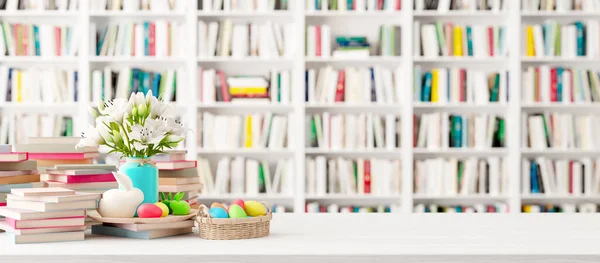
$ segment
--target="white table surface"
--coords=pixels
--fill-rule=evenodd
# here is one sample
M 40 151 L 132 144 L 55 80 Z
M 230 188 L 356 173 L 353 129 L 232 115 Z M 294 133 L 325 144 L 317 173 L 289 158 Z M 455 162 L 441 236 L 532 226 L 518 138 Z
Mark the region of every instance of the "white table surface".
M 88 235 L 85 241 L 73 242 L 13 245 L 4 233 L 0 233 L 0 262 L 28 262 L 34 259 L 38 262 L 70 262 L 66 258 L 72 259 L 107 260 L 111 258 L 118 262 L 164 262 L 158 255 L 172 257 L 179 254 L 178 260 L 173 259 L 168 262 L 196 262 L 201 259 L 217 262 L 283 262 L 281 256 L 292 255 L 286 262 L 364 262 L 396 261 L 401 258 L 405 262 L 473 262 L 481 260 L 488 262 L 519 262 L 514 259 L 527 259 L 532 261 L 561 259 L 555 262 L 578 260 L 578 262 L 600 262 L 600 215 L 591 214 L 370 214 L 275 214 L 271 223 L 271 235 L 265 238 L 227 241 L 217 241 L 201 240 L 196 234 L 152 240 L 140 240 L 92 235 Z

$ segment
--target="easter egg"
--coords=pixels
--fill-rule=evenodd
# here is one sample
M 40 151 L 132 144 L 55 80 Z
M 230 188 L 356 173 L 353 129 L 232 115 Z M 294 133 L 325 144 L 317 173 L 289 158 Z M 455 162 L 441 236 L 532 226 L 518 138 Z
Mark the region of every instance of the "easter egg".
M 155 202 L 155 205 L 162 209 L 162 213 L 161 217 L 165 217 L 168 216 L 169 212 L 169 207 L 165 204 L 161 202 L 157 202 L 156 204 Z
M 246 218 L 247 216 L 246 212 L 242 208 L 242 207 L 236 204 L 232 204 L 229 208 L 229 214 L 230 218 Z
M 138 217 L 143 218 L 159 218 L 161 217 L 163 213 L 163 209 L 158 206 L 154 204 L 143 204 L 138 207 L 137 212 Z
M 229 216 L 226 210 L 220 207 L 214 207 L 210 209 L 209 213 L 212 218 L 228 218 Z
M 264 205 L 256 201 L 246 201 L 245 204 L 245 210 L 247 214 L 254 217 L 255 216 L 262 216 L 266 214 L 266 209 Z
M 231 206 L 231 205 L 235 204 L 240 206 L 241 208 L 245 210 L 245 202 L 241 199 L 237 199 L 231 203 L 230 208 Z
M 219 207 L 225 210 L 227 210 L 227 208 L 222 204 L 218 202 L 213 202 L 215 203 L 212 203 L 210 207 L 211 209 L 217 207 Z

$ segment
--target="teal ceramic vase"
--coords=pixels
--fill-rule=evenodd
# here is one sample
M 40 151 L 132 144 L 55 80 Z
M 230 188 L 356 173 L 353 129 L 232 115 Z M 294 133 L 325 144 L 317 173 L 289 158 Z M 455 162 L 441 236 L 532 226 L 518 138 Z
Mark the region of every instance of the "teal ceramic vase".
M 150 163 L 150 159 L 142 158 L 126 158 L 126 163 L 119 167 L 119 171 L 127 175 L 131 180 L 133 184 L 133 187 L 140 189 L 144 193 L 144 198 L 142 204 L 150 203 L 154 203 L 158 202 L 158 198 L 159 194 L 158 189 L 158 171 L 157 167 Z

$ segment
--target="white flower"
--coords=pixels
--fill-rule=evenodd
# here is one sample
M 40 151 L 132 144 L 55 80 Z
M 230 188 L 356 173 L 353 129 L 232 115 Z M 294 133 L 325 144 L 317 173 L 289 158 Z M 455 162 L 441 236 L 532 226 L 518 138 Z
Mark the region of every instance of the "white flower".
M 113 122 L 110 118 L 110 117 L 105 116 L 101 116 L 96 119 L 96 129 L 101 137 L 106 141 L 112 141 L 112 132 L 110 128 L 110 123 Z
M 165 137 L 166 129 L 166 125 L 164 125 L 164 122 L 151 119 L 146 119 L 144 126 L 137 124 L 132 126 L 131 129 L 132 130 L 128 135 L 131 140 L 136 140 L 144 145 L 155 144 L 153 145 L 159 144 L 161 140 Z
M 87 129 L 81 134 L 81 138 L 79 142 L 76 146 L 76 148 L 86 147 L 88 146 L 95 147 L 101 144 L 105 144 L 105 141 L 100 134 L 96 128 L 91 125 L 89 125 Z
M 107 101 L 99 107 L 100 113 L 105 116 L 110 117 L 111 120 L 119 123 L 123 123 L 123 117 L 126 113 L 131 111 L 132 104 L 128 103 L 128 101 L 124 99 L 116 99 Z
M 140 105 L 146 103 L 146 99 L 143 93 L 144 92 L 139 92 L 135 93 L 132 93 L 128 102 L 134 106 Z
M 167 136 L 167 141 L 172 142 L 180 142 L 183 138 L 183 137 L 171 134 Z
M 136 141 L 136 142 L 133 143 L 133 148 L 138 151 L 143 151 L 147 149 L 148 147 L 148 146 Z
M 190 129 L 184 128 L 183 123 L 180 122 L 180 121 L 173 118 L 166 118 L 158 115 L 157 120 L 160 121 L 164 122 L 166 126 L 166 133 L 171 134 L 179 136 L 183 136 Z

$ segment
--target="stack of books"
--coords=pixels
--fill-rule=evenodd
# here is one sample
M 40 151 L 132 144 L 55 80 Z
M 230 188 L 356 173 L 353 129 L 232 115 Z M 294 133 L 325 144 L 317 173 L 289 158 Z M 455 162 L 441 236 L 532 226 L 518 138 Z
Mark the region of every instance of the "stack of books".
M 188 202 L 192 206 L 197 206 L 197 198 L 202 187 L 196 167 L 197 161 L 185 161 L 186 150 L 171 150 L 164 154 L 160 154 L 152 157 L 152 161 L 156 162 L 157 166 L 159 169 L 159 192 L 163 193 L 166 195 L 172 194 L 173 195 L 180 192 L 186 192 L 182 199 Z
M 0 228 L 7 231 L 15 244 L 48 242 L 69 241 L 81 241 L 85 239 L 85 221 L 86 209 L 95 209 L 100 198 L 99 194 L 76 192 L 70 189 L 58 188 L 27 188 L 23 189 L 12 189 L 11 194 L 7 195 L 8 201 L 7 207 L 0 207 L 0 215 L 7 218 L 2 222 L 0 222 Z
M 331 53 L 331 26 L 324 24 L 322 25 L 309 25 L 306 29 L 306 56 L 311 57 L 330 57 L 330 56 L 342 58 L 367 58 L 371 53 L 370 45 L 365 36 L 339 36 L 335 38 L 337 46 L 335 52 Z M 374 51 L 376 55 L 383 56 L 400 56 L 401 50 L 401 29 L 399 25 L 381 25 L 379 31 L 378 48 Z
M 112 173 L 112 172 L 116 170 L 116 166 L 108 164 L 58 164 L 46 170 L 41 179 L 50 187 L 58 187 L 75 190 L 81 190 L 100 194 L 105 192 L 106 190 L 118 188 L 118 184 Z
M 413 141 L 415 148 L 439 149 L 442 148 L 474 148 L 481 149 L 494 147 L 495 148 L 505 147 L 505 118 L 491 114 L 450 114 L 446 112 L 436 112 L 413 117 L 414 126 Z
M 523 205 L 521 211 L 525 213 L 596 213 L 600 210 L 598 204 L 592 203 L 583 203 L 579 204 L 543 204 L 545 205 L 537 204 L 531 204 Z
M 14 144 L 14 152 L 25 152 L 29 153 L 29 159 L 37 160 L 38 168 L 43 173 L 47 168 L 52 168 L 56 165 L 71 164 L 91 164 L 94 158 L 99 157 L 98 147 L 83 147 L 75 148 L 81 138 L 75 137 L 30 137 L 27 144 Z
M 401 212 L 401 205 L 395 205 L 397 204 L 389 205 L 379 205 L 375 207 L 361 206 L 341 206 L 338 204 L 331 204 L 327 205 L 316 202 L 308 202 L 305 207 L 305 212 L 308 213 L 397 213 Z
M 172 101 L 176 101 L 177 95 L 177 83 L 185 83 L 183 80 L 183 69 L 169 69 L 159 72 L 137 68 L 133 68 L 125 66 L 120 68 L 116 71 L 107 66 L 104 70 L 93 70 L 91 82 L 92 84 L 92 100 L 97 103 L 118 98 L 123 98 L 128 99 L 132 92 L 144 92 L 145 95 L 150 90 L 155 97 L 162 96 L 163 100 L 167 102 Z
M 354 11 L 358 12 L 367 11 L 397 11 L 401 10 L 401 0 L 318 0 L 316 1 L 306 1 L 306 5 L 305 7 L 307 11 Z M 419 2 L 423 0 L 419 0 Z
M 439 12 L 447 12 L 451 10 L 457 10 L 474 11 L 478 10 L 482 11 L 489 10 L 496 12 L 502 10 L 506 10 L 506 1 L 502 0 L 492 1 L 478 1 L 472 0 L 472 1 L 438 0 L 418 0 L 414 2 L 416 11 L 429 10 L 436 10 Z M 524 0 L 523 3 L 530 2 L 536 2 L 532 0 L 531 1 Z M 540 0 L 537 0 L 538 5 L 539 4 Z M 542 0 L 541 2 L 546 2 L 546 0 Z M 572 0 L 565 0 L 570 2 Z
M 343 194 L 350 195 L 354 194 L 363 195 L 386 196 L 392 196 L 400 193 L 401 189 L 401 181 L 402 177 L 400 160 L 373 159 L 358 158 L 354 160 L 340 157 L 327 159 L 325 156 L 317 156 L 316 158 L 306 158 L 306 193 L 310 195 L 321 196 L 328 194 Z
M 45 10 L 70 11 L 74 11 L 78 10 L 79 0 L 48 1 L 30 1 L 8 0 L 0 1 L 0 10 L 12 11 L 21 10 L 30 10 L 41 11 Z
M 58 114 L 43 114 L 21 113 L 14 113 L 4 112 L 0 114 L 0 144 L 10 144 L 25 143 L 29 137 L 40 137 L 73 136 L 73 121 L 72 117 Z
M 199 164 L 198 171 L 203 187 L 202 193 L 211 195 L 232 194 L 252 196 L 256 196 L 260 194 L 291 196 L 293 193 L 294 164 L 292 159 L 282 159 L 277 161 L 275 165 L 265 160 L 260 160 L 238 156 L 239 157 L 224 157 L 218 160 L 215 177 L 213 175 L 209 160 L 202 158 L 198 159 Z
M 207 23 L 203 21 L 198 21 L 198 54 L 200 58 L 210 58 L 215 56 L 240 58 L 249 57 L 258 57 L 268 59 L 272 59 L 280 57 L 292 58 L 295 51 L 295 33 L 293 24 L 288 24 L 282 25 L 269 20 L 263 24 L 253 24 L 241 23 L 233 24 L 232 20 L 219 21 L 215 21 Z
M 521 1 L 522 11 L 553 11 L 562 12 L 576 10 L 587 12 L 596 12 L 600 10 L 600 1 L 592 0 L 594 1 L 583 1 L 561 0 L 525 0 Z
M 503 26 L 493 25 L 488 26 L 479 24 L 475 25 L 457 25 L 450 22 L 440 22 L 429 24 L 420 25 L 420 21 L 415 21 L 413 27 L 414 55 L 430 58 L 434 58 L 440 56 L 452 56 L 461 57 L 465 56 L 478 58 L 507 56 L 508 50 L 506 40 L 506 30 Z
M 245 115 L 215 115 L 208 112 L 204 112 L 201 119 L 198 120 L 198 129 L 202 139 L 199 145 L 206 149 L 237 149 L 242 148 L 265 149 L 282 149 L 287 148 L 288 129 L 292 125 L 286 125 L 292 116 L 274 114 L 270 112 Z
M 460 103 L 462 102 L 480 104 L 486 104 L 490 102 L 495 102 L 506 103 L 508 100 L 508 71 L 494 72 L 487 72 L 477 69 L 453 68 L 434 68 L 430 70 L 422 71 L 421 66 L 414 67 L 414 102 L 421 102 L 446 103 Z
M 562 57 L 571 58 L 579 56 L 597 57 L 600 53 L 597 48 L 600 46 L 600 23 L 597 21 L 586 21 L 584 22 L 578 21 L 568 24 L 560 24 L 556 21 L 547 21 L 542 24 L 527 25 L 525 28 L 525 56 L 530 57 L 542 58 L 545 57 Z
M 96 225 L 92 226 L 92 234 L 129 238 L 138 239 L 152 239 L 189 234 L 193 232 L 194 223 L 193 219 L 183 221 L 166 223 L 143 224 L 127 223 L 104 223 L 101 225 Z
M 549 148 L 558 149 L 575 149 L 596 150 L 600 145 L 600 138 L 594 134 L 600 127 L 598 123 L 599 117 L 592 115 L 578 115 L 566 113 L 550 112 L 536 113 L 528 115 L 524 114 L 522 121 L 523 133 L 522 141 L 523 145 L 536 150 L 541 150 Z
M 28 153 L 21 153 L 11 152 L 11 145 L 0 145 L 0 206 L 6 206 L 6 193 L 9 193 L 12 188 L 28 188 L 41 186 L 40 181 L 40 176 L 37 170 L 37 162 L 35 161 L 28 160 Z
M 215 11 L 253 11 L 264 12 L 276 10 L 286 10 L 289 8 L 290 0 L 265 0 L 247 1 L 225 0 L 221 0 L 217 1 L 213 0 L 202 0 L 198 2 L 198 9 L 206 12 Z
M 139 10 L 146 11 L 163 12 L 170 11 L 183 12 L 187 2 L 186 0 L 154 0 L 150 1 L 144 0 L 99 0 L 95 1 L 91 1 L 89 5 L 90 5 L 90 10 L 97 11 L 122 11 L 134 12 Z
M 413 211 L 415 213 L 508 213 L 509 209 L 508 205 L 504 203 L 498 203 L 494 204 L 478 204 L 466 206 L 467 205 L 457 205 L 455 206 L 451 205 L 425 204 L 418 204 L 414 206 Z
M 0 29 L 0 57 L 6 54 L 10 56 L 74 56 L 78 54 L 79 41 L 82 37 L 80 32 L 79 27 L 59 26 L 55 26 L 47 24 L 10 24 L 4 20 Z
M 273 70 L 270 75 L 270 84 L 264 76 L 238 76 L 226 77 L 224 71 L 211 69 L 204 69 L 200 68 L 199 77 L 200 75 L 200 101 L 204 103 L 221 102 L 246 103 L 289 103 L 291 100 L 291 89 L 292 83 L 291 72 L 285 70 L 281 71 Z
M 44 69 L 34 68 L 22 69 L 3 66 L 0 66 L 0 102 L 41 102 L 49 104 L 65 102 L 74 102 L 78 101 L 78 71 L 74 70 Z
M 558 195 L 563 196 L 567 195 L 580 196 L 594 196 L 600 193 L 600 159 L 585 158 L 577 160 L 571 159 L 564 159 L 554 160 L 543 157 L 539 157 L 531 160 L 524 159 L 522 165 L 522 194 L 535 194 Z
M 572 103 L 587 103 L 600 101 L 600 74 L 597 70 L 576 68 L 554 67 L 545 65 L 537 67 L 528 67 L 522 74 L 522 85 L 523 102 L 530 103 L 541 103 L 559 102 L 567 104 Z
M 181 46 L 185 36 L 186 28 L 181 24 L 173 21 L 161 20 L 132 23 L 134 22 L 123 22 L 116 24 L 110 24 L 97 32 L 95 23 L 91 23 L 89 32 L 93 32 L 91 43 L 96 44 L 96 50 L 95 55 L 100 56 L 125 56 L 129 57 L 133 56 L 138 57 L 148 56 L 159 57 L 178 57 L 183 55 L 184 48 Z
M 365 36 L 337 36 L 335 40 L 336 42 L 336 48 L 333 52 L 333 57 L 348 58 L 365 58 L 369 56 L 370 52 L 370 44 Z

